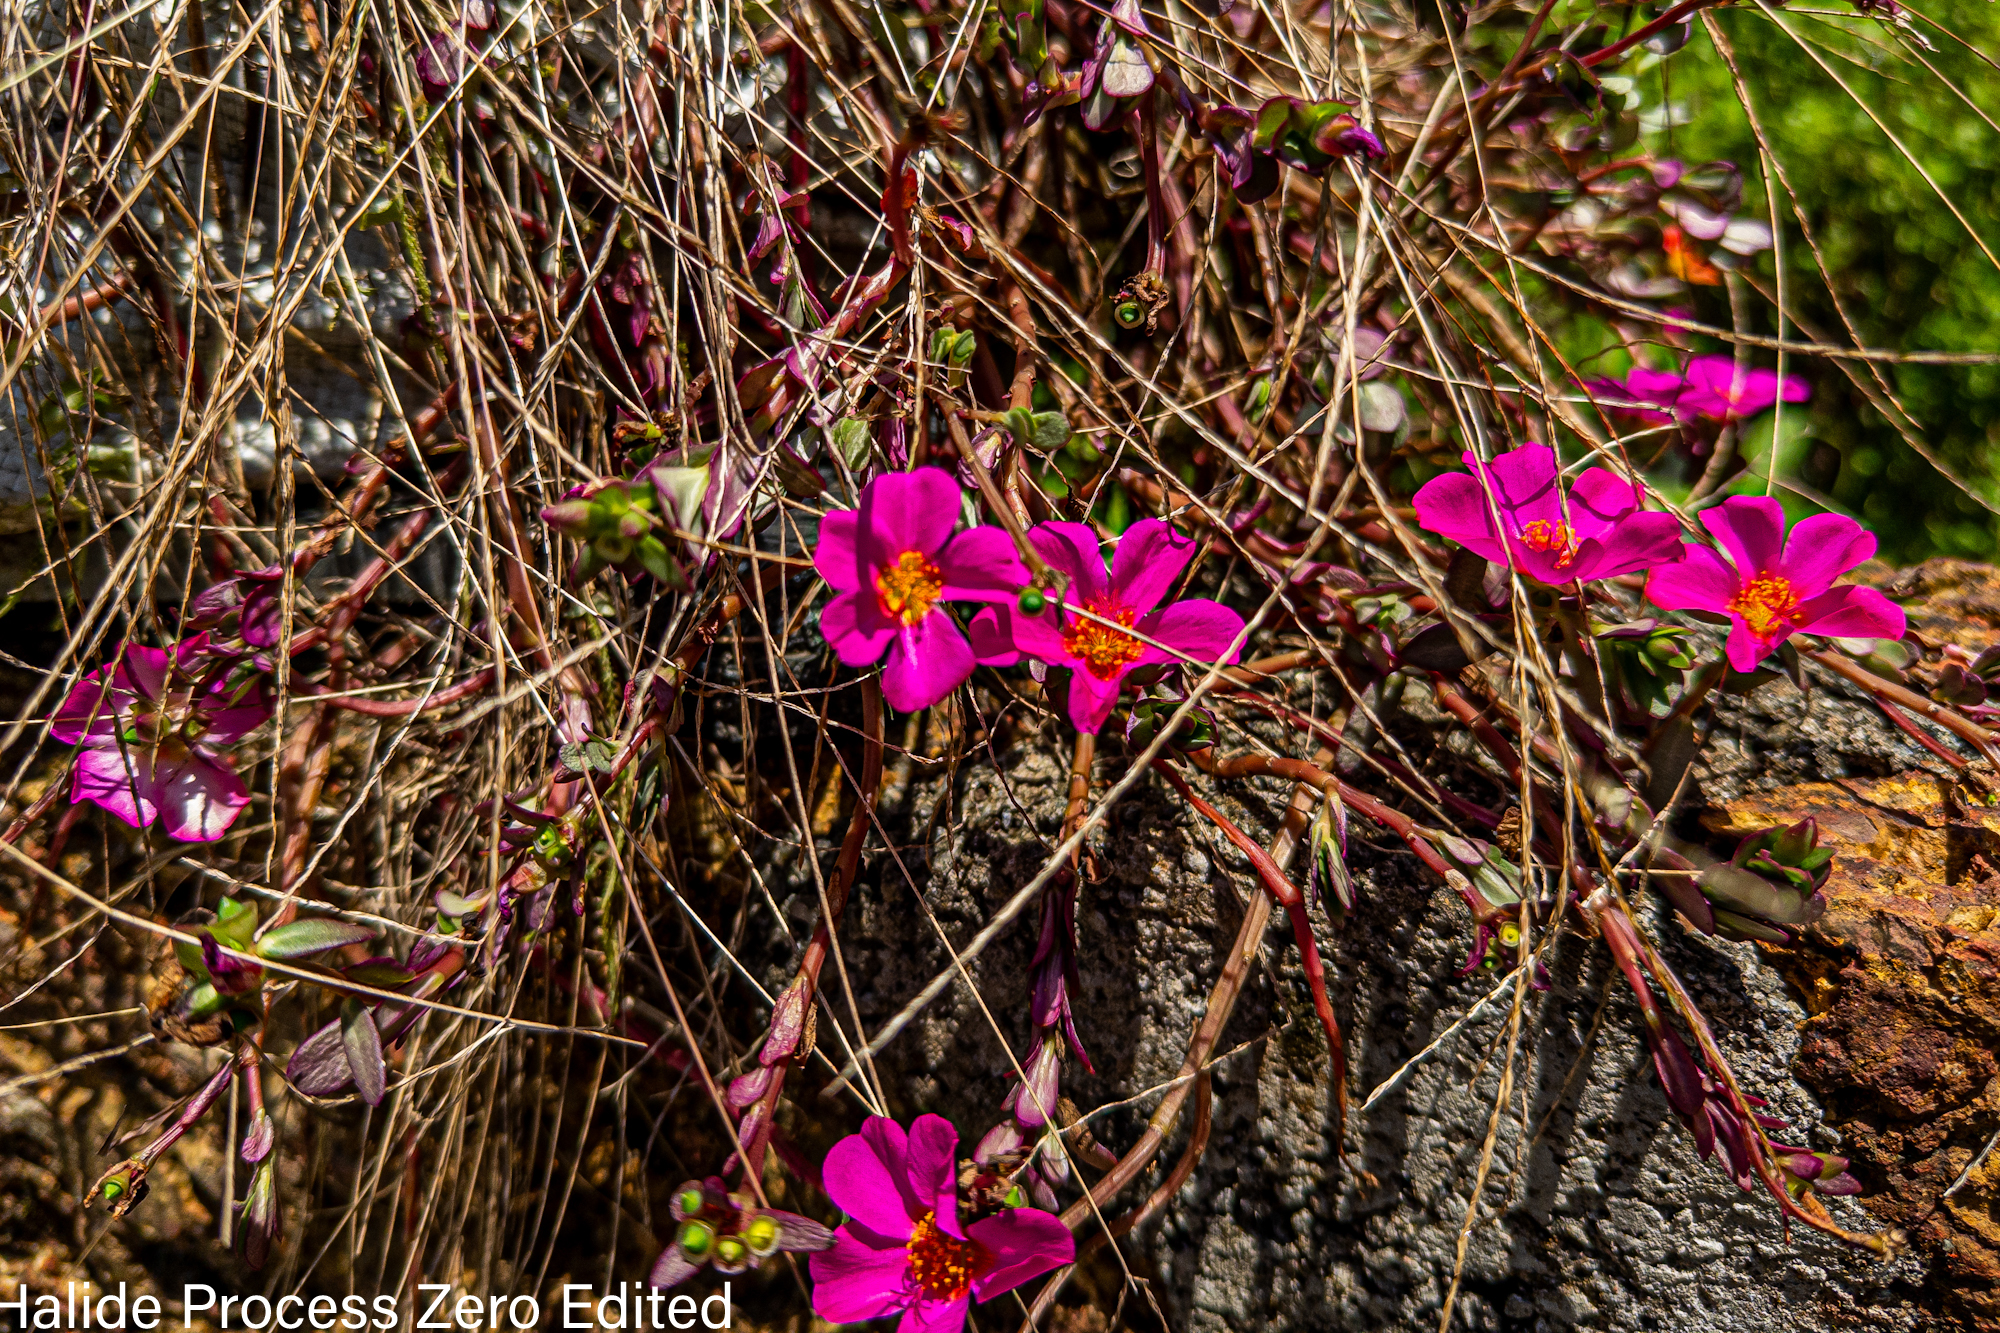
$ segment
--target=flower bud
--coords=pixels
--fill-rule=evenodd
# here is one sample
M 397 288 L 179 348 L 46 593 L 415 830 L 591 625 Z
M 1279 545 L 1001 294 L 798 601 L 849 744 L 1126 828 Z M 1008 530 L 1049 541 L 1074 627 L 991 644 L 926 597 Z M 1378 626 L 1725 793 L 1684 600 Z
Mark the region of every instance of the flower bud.
M 592 502 L 586 499 L 575 499 L 560 502 L 542 509 L 542 519 L 553 529 L 573 538 L 579 538 L 587 534 L 593 510 Z
M 144 1197 L 148 1190 L 146 1178 L 149 1168 L 148 1163 L 138 1158 L 130 1158 L 116 1165 L 98 1178 L 86 1200 L 86 1208 L 101 1198 L 109 1208 L 114 1218 L 123 1216 Z

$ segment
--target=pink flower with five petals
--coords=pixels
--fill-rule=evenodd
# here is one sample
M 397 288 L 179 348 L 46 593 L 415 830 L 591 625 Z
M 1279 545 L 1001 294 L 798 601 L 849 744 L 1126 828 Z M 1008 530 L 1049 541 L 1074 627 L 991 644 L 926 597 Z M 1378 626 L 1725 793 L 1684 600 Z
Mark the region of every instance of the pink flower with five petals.
M 1700 520 L 1728 554 L 1729 562 L 1710 547 L 1687 544 L 1684 561 L 1652 571 L 1645 597 L 1666 610 L 1696 610 L 1727 615 L 1732 622 L 1725 649 L 1730 665 L 1747 673 L 1794 633 L 1807 633 L 1843 637 L 1901 639 L 1906 627 L 1905 612 L 1874 588 L 1834 584 L 1835 578 L 1874 555 L 1877 539 L 1851 518 L 1834 514 L 1813 515 L 1793 526 L 1787 539 L 1782 505 L 1773 498 L 1734 496 L 1700 514 Z
M 1780 400 L 1795 403 L 1810 399 L 1810 388 L 1803 380 L 1788 376 L 1781 380 L 1771 369 L 1748 367 L 1739 376 L 1732 356 L 1706 355 L 1691 358 L 1684 373 L 1655 370 L 1636 364 L 1624 380 L 1593 380 L 1589 387 L 1612 408 L 1654 424 L 1664 424 L 1679 416 L 1697 415 L 1718 422 L 1758 415 Z
M 971 1300 L 983 1302 L 1074 1259 L 1074 1238 L 1057 1217 L 1037 1209 L 1020 1206 L 963 1225 L 959 1216 L 956 1177 L 957 1131 L 940 1116 L 922 1115 L 907 1132 L 887 1117 L 870 1117 L 859 1134 L 844 1139 L 829 1152 L 822 1171 L 826 1192 L 849 1217 L 836 1231 L 833 1248 L 810 1256 L 814 1311 L 822 1318 L 839 1324 L 902 1313 L 897 1333 L 953 1333 L 962 1328 Z
M 941 604 L 952 601 L 1008 602 L 1030 578 L 1006 532 L 986 525 L 954 534 L 960 511 L 961 488 L 944 470 L 929 467 L 878 476 L 863 488 L 858 509 L 829 511 L 822 520 L 813 566 L 836 594 L 821 613 L 821 632 L 845 665 L 866 667 L 888 656 L 881 681 L 888 704 L 901 711 L 916 711 L 938 702 L 969 677 L 978 660 L 964 633 Z
M 1081 731 L 1095 734 L 1109 717 L 1128 673 L 1141 668 L 1189 659 L 1200 662 L 1235 661 L 1243 617 L 1211 599 L 1187 599 L 1159 606 L 1191 559 L 1197 544 L 1160 520 L 1148 518 L 1131 525 L 1117 544 L 1108 578 L 1095 531 L 1085 524 L 1054 522 L 1037 525 L 1028 536 L 1045 563 L 1069 576 L 1066 601 L 1093 614 L 1091 619 L 1059 606 L 1031 616 L 1004 605 L 981 611 L 971 624 L 973 642 L 983 661 L 1011 661 L 1017 653 L 1072 672 L 1067 705 L 1072 722 Z
M 221 838 L 250 798 L 244 784 L 215 747 L 231 745 L 263 723 L 272 711 L 262 681 L 198 680 L 189 670 L 191 664 L 210 662 L 205 632 L 178 644 L 174 652 L 129 645 L 117 666 L 89 672 L 70 692 L 53 717 L 51 735 L 61 743 L 80 747 L 73 768 L 71 801 L 91 801 L 136 828 L 159 821 L 169 837 L 185 842 L 210 842 Z
M 1602 579 L 1679 559 L 1679 523 L 1669 514 L 1643 511 L 1644 489 L 1602 468 L 1590 468 L 1574 478 L 1565 497 L 1553 448 L 1532 443 L 1499 455 L 1483 466 L 1470 450 L 1462 456 L 1472 473 L 1449 473 L 1434 478 L 1416 492 L 1414 503 L 1420 525 L 1498 564 L 1510 563 L 1520 572 L 1550 586 Z

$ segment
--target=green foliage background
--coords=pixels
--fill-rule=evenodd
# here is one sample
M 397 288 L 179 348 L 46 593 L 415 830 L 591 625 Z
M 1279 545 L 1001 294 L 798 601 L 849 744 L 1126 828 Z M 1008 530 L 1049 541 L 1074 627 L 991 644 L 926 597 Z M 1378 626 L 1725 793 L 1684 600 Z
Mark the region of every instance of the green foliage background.
M 1928 37 L 1937 50 L 1924 53 L 1888 24 L 1851 13 L 1845 4 L 1764 10 L 1753 1 L 1716 13 L 1746 81 L 1763 129 L 1783 163 L 1819 244 L 1833 286 L 1867 346 L 1908 351 L 2000 352 L 2000 271 L 1940 197 L 1941 191 L 2000 256 L 2000 73 L 1979 51 L 2000 53 L 2000 9 L 1984 0 L 1929 0 L 1928 20 L 1910 12 L 1911 31 Z M 1996 554 L 1996 516 L 1929 465 L 1834 364 L 1816 359 L 1802 367 L 1814 397 L 1796 419 L 1788 409 L 1780 467 L 1866 521 L 1880 535 L 1884 557 L 1904 563 L 1938 553 L 1990 559 Z M 1649 135 L 1656 150 L 1688 160 L 1731 159 L 1745 168 L 1747 215 L 1767 216 L 1756 140 L 1726 67 L 1698 21 L 1689 44 L 1641 77 L 1648 103 L 1685 103 L 1685 122 Z M 1918 436 L 1988 502 L 2000 502 L 2000 365 L 1894 365 L 1884 367 L 1889 384 L 1921 429 Z M 1828 337 L 1839 337 L 1841 319 L 1816 261 L 1791 217 L 1781 191 L 1789 307 Z M 1720 289 L 1700 289 L 1695 300 L 1705 321 L 1728 325 L 1727 299 Z M 1872 109 L 1936 183 L 1936 190 L 1870 118 Z M 1852 91 L 1844 91 L 1800 44 L 1807 42 Z M 1769 310 L 1759 310 L 1760 332 L 1772 333 Z M 1767 254 L 1759 265 L 1767 285 L 1773 262 Z

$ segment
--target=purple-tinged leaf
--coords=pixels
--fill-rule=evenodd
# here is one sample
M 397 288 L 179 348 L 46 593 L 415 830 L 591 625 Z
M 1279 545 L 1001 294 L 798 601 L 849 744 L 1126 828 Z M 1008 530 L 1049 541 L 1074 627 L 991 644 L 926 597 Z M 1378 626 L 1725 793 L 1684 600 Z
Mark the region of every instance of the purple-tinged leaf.
M 249 1130 L 242 1141 L 239 1155 L 244 1162 L 254 1165 L 260 1163 L 269 1155 L 275 1141 L 275 1125 L 268 1113 L 260 1110 L 253 1119 Z M 258 1077 L 253 1070 L 248 1077 Z
M 366 1006 L 350 1001 L 341 1023 L 342 1043 L 357 1092 L 369 1106 L 379 1105 L 385 1096 L 387 1073 L 380 1036 L 372 1013 Z
M 341 1021 L 335 1020 L 320 1028 L 298 1045 L 287 1065 L 287 1077 L 300 1091 L 310 1096 L 329 1097 L 345 1092 L 354 1082 L 343 1040 Z

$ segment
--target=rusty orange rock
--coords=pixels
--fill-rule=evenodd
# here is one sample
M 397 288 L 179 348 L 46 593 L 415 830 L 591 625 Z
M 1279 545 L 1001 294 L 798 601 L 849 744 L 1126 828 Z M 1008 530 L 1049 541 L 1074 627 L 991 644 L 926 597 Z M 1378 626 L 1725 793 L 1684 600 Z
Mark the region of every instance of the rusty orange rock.
M 1719 835 L 1738 836 L 1812 815 L 1837 857 L 1825 890 L 1829 908 L 1793 948 L 1765 947 L 1766 955 L 1801 993 L 1809 1013 L 1794 1073 L 1820 1097 L 1868 1191 L 1861 1201 L 1875 1216 L 1904 1229 L 1933 1262 L 1942 1311 L 1978 1331 L 2000 1330 L 2000 1152 L 1980 1156 L 2000 1124 L 2000 783 L 1990 770 L 1973 769 L 1954 779 L 1918 772 L 1881 779 L 1802 784 L 1744 798 L 1703 817 Z

